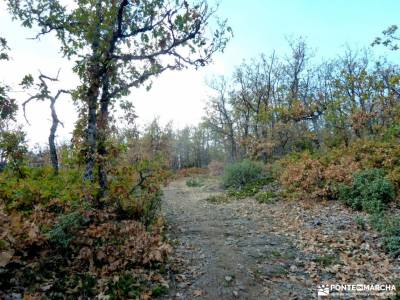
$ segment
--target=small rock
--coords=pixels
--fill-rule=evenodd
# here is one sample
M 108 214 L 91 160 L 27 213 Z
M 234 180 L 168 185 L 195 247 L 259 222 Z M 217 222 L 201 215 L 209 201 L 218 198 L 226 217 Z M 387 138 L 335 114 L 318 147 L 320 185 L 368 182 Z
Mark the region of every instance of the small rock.
M 363 250 L 369 250 L 370 249 L 370 245 L 368 243 L 365 243 L 361 244 L 360 248 Z
M 337 225 L 337 227 L 338 230 L 342 230 L 346 229 L 346 225 L 344 224 L 341 224 Z
M 239 296 L 239 293 L 238 292 L 234 290 L 233 293 L 234 296 L 237 297 Z
M 228 282 L 231 282 L 233 279 L 233 277 L 231 276 L 225 276 L 225 280 Z
M 187 283 L 183 282 L 181 282 L 177 284 L 177 287 L 180 289 L 182 289 L 186 287 L 187 285 Z
M 312 223 L 313 226 L 321 226 L 322 224 L 321 220 L 317 219 L 319 220 L 314 220 Z
M 238 285 L 238 289 L 241 291 L 246 291 L 246 289 L 244 285 Z

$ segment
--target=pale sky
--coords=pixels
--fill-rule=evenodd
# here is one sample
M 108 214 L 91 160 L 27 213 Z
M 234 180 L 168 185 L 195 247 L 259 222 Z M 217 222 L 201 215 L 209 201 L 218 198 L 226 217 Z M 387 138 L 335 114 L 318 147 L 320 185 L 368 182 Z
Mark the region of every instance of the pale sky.
M 346 44 L 354 48 L 367 46 L 388 26 L 394 24 L 400 25 L 400 1 L 396 0 L 249 0 L 221 0 L 218 15 L 223 18 L 228 18 L 229 25 L 234 29 L 234 37 L 223 54 L 218 54 L 211 65 L 198 71 L 192 70 L 165 73 L 154 80 L 152 89 L 148 92 L 143 89 L 134 89 L 128 99 L 133 101 L 141 124 L 148 122 L 158 115 L 163 124 L 172 119 L 176 127 L 197 124 L 203 115 L 204 102 L 210 93 L 205 80 L 217 75 L 230 75 L 235 67 L 245 59 L 250 59 L 262 53 L 270 54 L 275 48 L 278 55 L 284 55 L 288 50 L 286 36 L 305 37 L 310 47 L 316 50 L 316 57 L 331 58 L 342 53 Z M 11 86 L 17 91 L 11 95 L 21 103 L 30 96 L 19 91 L 18 84 L 24 75 L 30 73 L 34 75 L 40 70 L 45 74 L 55 75 L 60 68 L 60 88 L 73 88 L 78 81 L 70 69 L 73 63 L 59 57 L 59 43 L 55 38 L 44 37 L 39 41 L 27 39 L 36 32 L 21 27 L 18 22 L 13 22 L 5 9 L 4 2 L 0 0 L 0 35 L 7 39 L 12 50 L 10 62 L 1 62 L 0 80 Z M 37 143 L 46 144 L 50 126 L 50 111 L 47 103 L 32 103 L 27 109 L 27 116 L 31 125 L 27 125 L 22 117 L 18 119 L 24 126 L 31 146 Z M 58 114 L 65 127 L 58 130 L 58 141 L 69 139 L 76 116 L 73 106 L 68 97 L 64 96 L 57 105 Z M 375 55 L 388 56 L 392 61 L 400 63 L 400 53 L 392 53 L 381 47 L 373 47 Z

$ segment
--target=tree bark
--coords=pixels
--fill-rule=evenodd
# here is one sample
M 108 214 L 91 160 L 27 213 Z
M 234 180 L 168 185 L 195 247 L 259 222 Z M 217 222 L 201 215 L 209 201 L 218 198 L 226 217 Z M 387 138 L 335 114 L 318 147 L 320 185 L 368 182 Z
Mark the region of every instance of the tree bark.
M 110 85 L 108 76 L 103 80 L 102 95 L 100 101 L 100 111 L 98 123 L 97 149 L 98 159 L 98 181 L 100 189 L 97 198 L 99 199 L 103 197 L 108 187 L 107 180 L 106 160 L 107 154 L 107 150 L 106 145 L 108 125 L 109 109 L 108 111 L 109 103 L 109 91 Z
M 96 127 L 98 99 L 100 86 L 98 77 L 92 75 L 91 85 L 89 88 L 86 96 L 88 105 L 88 115 L 86 137 L 86 155 L 85 160 L 86 166 L 84 175 L 84 179 L 94 183 L 94 176 L 93 172 L 96 159 L 95 160 L 96 152 L 96 147 L 97 129 Z
M 59 121 L 55 110 L 55 100 L 57 99 L 52 99 L 50 104 L 52 119 L 52 124 L 49 137 L 48 139 L 49 141 L 50 154 L 51 162 L 53 169 L 55 175 L 58 175 L 59 171 L 58 159 L 56 146 L 55 143 L 55 135 L 58 125 Z
M 97 21 L 94 38 L 91 47 L 92 52 L 88 70 L 89 74 L 88 75 L 89 86 L 86 93 L 86 99 L 88 107 L 88 114 L 85 147 L 85 165 L 84 179 L 94 183 L 94 174 L 93 174 L 96 158 L 96 149 L 97 127 L 96 120 L 97 122 L 97 115 L 98 99 L 100 91 L 100 84 L 102 77 L 101 67 L 100 63 L 101 53 L 99 53 L 101 29 L 101 1 L 98 1 L 96 5 L 96 13 Z

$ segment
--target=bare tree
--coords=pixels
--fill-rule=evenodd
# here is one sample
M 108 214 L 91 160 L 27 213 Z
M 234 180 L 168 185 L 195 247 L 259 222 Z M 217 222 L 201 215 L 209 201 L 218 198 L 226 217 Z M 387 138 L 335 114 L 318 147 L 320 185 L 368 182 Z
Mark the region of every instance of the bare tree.
M 57 129 L 59 124 L 63 126 L 63 123 L 60 121 L 56 112 L 55 105 L 57 101 L 62 94 L 67 94 L 71 92 L 63 89 L 58 90 L 53 96 L 49 89 L 47 81 L 53 82 L 57 82 L 59 75 L 59 71 L 56 77 L 50 77 L 41 73 L 38 77 L 39 81 L 36 85 L 38 92 L 34 95 L 30 96 L 27 100 L 23 102 L 22 106 L 23 106 L 24 117 L 29 125 L 26 115 L 26 105 L 34 100 L 39 101 L 43 101 L 47 100 L 50 101 L 50 106 L 52 122 L 48 139 L 51 163 L 53 168 L 54 174 L 57 175 L 59 171 L 59 165 L 55 140 L 56 134 Z M 24 77 L 24 78 L 21 84 L 24 88 L 28 88 L 33 85 L 33 78 L 30 74 Z
M 237 143 L 235 134 L 234 121 L 233 117 L 232 112 L 228 107 L 227 82 L 222 76 L 219 80 L 215 80 L 210 83 L 210 87 L 216 90 L 217 96 L 211 99 L 209 103 L 208 112 L 207 125 L 214 130 L 220 134 L 226 141 L 225 145 L 228 150 L 229 156 L 229 161 L 236 161 L 237 157 Z

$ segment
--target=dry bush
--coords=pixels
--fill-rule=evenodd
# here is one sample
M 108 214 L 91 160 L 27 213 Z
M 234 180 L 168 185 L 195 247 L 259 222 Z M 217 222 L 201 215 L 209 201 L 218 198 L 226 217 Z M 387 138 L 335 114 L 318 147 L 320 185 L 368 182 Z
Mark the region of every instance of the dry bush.
M 394 184 L 397 191 L 400 191 L 400 144 L 397 142 L 379 142 L 367 140 L 358 142 L 352 145 L 349 151 L 354 154 L 355 158 L 359 161 L 363 169 L 378 168 L 385 170 L 387 174 L 387 178 Z
M 313 158 L 308 154 L 306 153 L 301 155 L 299 159 L 288 159 L 283 161 L 282 166 L 282 172 L 279 178 L 282 185 L 290 190 L 301 193 L 305 197 L 309 197 L 315 199 L 331 199 L 336 197 L 336 187 L 338 183 L 351 183 L 352 175 L 360 168 L 354 157 L 348 156 L 344 156 L 332 159 L 327 162 L 322 159 Z
M 171 247 L 162 238 L 163 222 L 159 221 L 153 224 L 151 233 L 141 222 L 133 220 L 118 220 L 117 215 L 112 209 L 92 210 L 81 210 L 57 216 L 44 208 L 24 217 L 18 212 L 7 213 L 4 209 L 0 209 L 0 266 L 2 270 L 0 277 L 0 298 L 9 293 L 17 287 L 33 293 L 40 299 L 68 293 L 71 299 L 78 299 L 90 292 L 92 296 L 110 293 L 109 286 L 104 284 L 110 282 L 128 272 L 135 274 L 143 272 L 143 277 L 138 278 L 134 283 L 143 282 L 141 289 L 146 294 L 153 283 L 148 273 L 156 274 L 157 267 L 162 265 L 171 251 Z M 66 219 L 79 219 L 84 221 L 71 228 L 62 225 Z M 74 289 L 79 283 L 89 278 L 92 285 Z M 43 282 L 48 282 L 43 290 Z M 43 233 L 45 228 L 51 231 Z M 36 274 L 33 278 L 30 274 Z
M 177 171 L 177 176 L 180 177 L 187 177 L 195 175 L 202 175 L 207 174 L 208 170 L 207 168 L 203 168 L 194 167 L 190 168 L 184 168 Z
M 19 180 L 3 172 L 0 176 L 0 300 L 17 290 L 26 293 L 31 292 L 37 299 L 48 298 L 53 299 L 66 294 L 71 299 L 91 299 L 100 294 L 112 295 L 117 287 L 112 288 L 114 278 L 122 278 L 126 272 L 136 275 L 130 281 L 129 285 L 135 286 L 139 294 L 151 294 L 153 282 L 149 274 L 156 274 L 171 250 L 163 240 L 161 233 L 162 225 L 157 222 L 161 186 L 169 179 L 169 173 L 158 161 L 141 161 L 132 166 L 121 166 L 113 168 L 109 176 L 109 194 L 102 199 L 102 209 L 94 208 L 86 198 L 96 190 L 96 186 L 82 184 L 79 170 L 62 170 L 58 176 L 49 176 L 46 168 L 29 169 L 24 180 Z
M 222 174 L 224 170 L 224 163 L 219 161 L 213 160 L 208 165 L 208 170 L 210 175 L 213 176 L 217 176 L 222 175 Z

